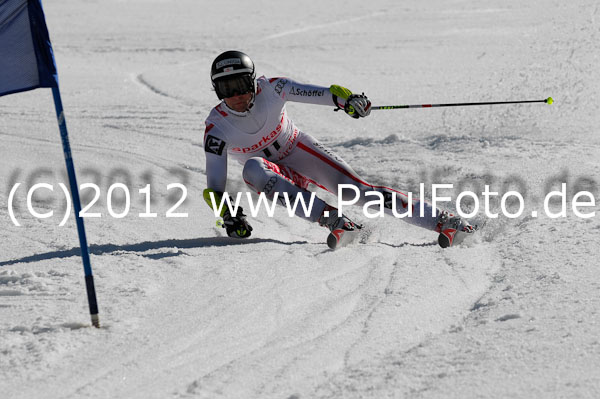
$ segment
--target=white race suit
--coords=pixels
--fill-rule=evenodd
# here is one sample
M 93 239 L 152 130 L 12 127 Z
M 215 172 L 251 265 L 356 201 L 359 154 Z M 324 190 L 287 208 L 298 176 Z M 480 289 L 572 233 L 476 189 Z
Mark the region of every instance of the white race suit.
M 339 184 L 351 184 L 360 190 L 360 198 L 356 205 L 362 205 L 375 199 L 373 195 L 365 196 L 366 192 L 377 191 L 383 194 L 386 213 L 392 214 L 392 199 L 393 195 L 397 214 L 405 214 L 409 205 L 413 207 L 413 215 L 402 219 L 430 230 L 436 230 L 439 210 L 432 210 L 431 205 L 424 201 L 424 213 L 420 212 L 420 199 L 412 199 L 412 204 L 408 204 L 408 197 L 399 191 L 383 186 L 374 186 L 363 179 L 341 158 L 310 135 L 300 130 L 289 117 L 285 105 L 287 101 L 344 107 L 344 100 L 332 95 L 329 88 L 299 83 L 286 78 L 267 78 L 263 76 L 257 79 L 255 98 L 251 107 L 246 112 L 237 112 L 229 108 L 224 101 L 212 109 L 206 120 L 206 128 L 204 136 L 204 146 L 206 157 L 207 187 L 217 192 L 225 192 L 227 177 L 227 158 L 231 157 L 243 165 L 243 178 L 247 185 L 257 192 L 264 192 L 271 200 L 275 192 L 282 193 L 287 192 L 292 203 L 296 195 L 303 195 L 307 205 L 311 194 L 307 189 L 310 182 L 337 195 Z M 300 206 L 295 214 L 316 223 L 327 205 L 323 200 L 316 198 L 309 216 L 305 216 Z M 353 190 L 343 190 L 345 202 L 357 195 Z

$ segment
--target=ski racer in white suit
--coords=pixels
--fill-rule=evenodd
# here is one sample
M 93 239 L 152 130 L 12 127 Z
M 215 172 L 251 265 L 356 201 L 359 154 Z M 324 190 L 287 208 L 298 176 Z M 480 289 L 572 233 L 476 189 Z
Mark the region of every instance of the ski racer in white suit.
M 301 195 L 308 205 L 311 194 L 306 188 L 312 183 L 337 195 L 339 184 L 351 184 L 360 190 L 359 206 L 375 198 L 365 196 L 365 192 L 378 191 L 383 194 L 386 213 L 392 214 L 392 203 L 396 205 L 396 213 L 405 213 L 408 206 L 413 206 L 413 216 L 402 219 L 440 234 L 439 241 L 443 247 L 451 245 L 455 234 L 454 227 L 461 229 L 471 226 L 461 220 L 437 209 L 433 213 L 429 203 L 423 203 L 425 212 L 421 215 L 419 199 L 413 199 L 410 205 L 406 195 L 389 187 L 371 185 L 363 179 L 342 159 L 310 135 L 300 130 L 289 117 L 284 104 L 289 101 L 338 107 L 354 118 L 369 116 L 371 104 L 366 96 L 352 94 L 349 90 L 337 85 L 325 87 L 299 83 L 287 78 L 255 78 L 254 64 L 247 55 L 238 51 L 227 51 L 216 58 L 212 64 L 211 77 L 217 96 L 224 101 L 213 108 L 206 120 L 204 143 L 206 159 L 207 188 L 203 194 L 207 202 L 212 208 L 211 191 L 219 205 L 226 189 L 228 156 L 243 164 L 243 179 L 250 188 L 272 199 L 274 194 L 287 192 L 292 205 L 297 195 Z M 297 207 L 296 215 L 333 230 L 337 229 L 354 230 L 357 226 L 345 216 L 338 217 L 337 209 L 316 197 L 309 216 L 305 216 L 302 207 Z M 221 214 L 228 236 L 243 238 L 250 236 L 252 228 L 241 211 L 233 216 L 225 205 Z M 344 200 L 355 198 L 356 193 L 352 190 L 343 190 Z

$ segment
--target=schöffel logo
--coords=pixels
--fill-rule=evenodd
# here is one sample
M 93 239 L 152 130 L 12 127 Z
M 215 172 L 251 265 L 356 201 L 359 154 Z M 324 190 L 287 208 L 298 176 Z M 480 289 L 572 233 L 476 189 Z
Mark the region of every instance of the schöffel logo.
M 292 86 L 289 91 L 289 94 L 299 96 L 323 96 L 324 94 L 324 90 L 322 89 L 318 89 L 308 90 Z
M 241 60 L 238 58 L 234 58 L 230 59 L 227 59 L 217 62 L 216 67 L 217 69 L 225 66 L 232 65 L 241 65 Z
M 205 147 L 205 151 L 211 153 L 213 153 L 217 155 L 222 155 L 223 150 L 225 146 L 225 142 L 222 140 L 211 135 L 206 136 Z

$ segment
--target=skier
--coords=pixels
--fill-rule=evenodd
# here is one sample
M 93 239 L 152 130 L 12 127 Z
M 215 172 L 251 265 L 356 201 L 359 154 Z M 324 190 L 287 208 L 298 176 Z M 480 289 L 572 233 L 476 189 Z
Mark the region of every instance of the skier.
M 210 196 L 212 192 L 217 204 L 221 203 L 227 180 L 227 158 L 231 157 L 243 164 L 243 179 L 250 188 L 272 199 L 275 192 L 288 193 L 291 200 L 300 194 L 309 203 L 311 193 L 306 189 L 312 183 L 337 195 L 339 184 L 351 184 L 360 192 L 359 206 L 369 201 L 364 195 L 371 190 L 383 194 L 386 213 L 392 213 L 392 203 L 396 203 L 396 213 L 405 212 L 409 205 L 413 207 L 413 215 L 403 219 L 411 223 L 439 233 L 438 242 L 443 248 L 455 244 L 474 231 L 472 226 L 447 212 L 432 208 L 429 203 L 423 202 L 425 212 L 420 213 L 420 199 L 414 199 L 410 205 L 405 194 L 384 186 L 373 186 L 360 177 L 345 161 L 310 135 L 299 129 L 289 117 L 285 105 L 287 101 L 333 106 L 343 110 L 353 118 L 367 117 L 370 113 L 371 101 L 363 94 L 354 94 L 346 88 L 336 85 L 325 87 L 299 83 L 290 79 L 280 77 L 268 79 L 263 76 L 256 79 L 254 64 L 248 55 L 238 51 L 225 51 L 212 62 L 211 73 L 212 84 L 221 103 L 212 109 L 206 120 L 204 143 L 206 159 L 207 188 L 203 194 L 209 206 L 213 206 Z M 298 206 L 296 215 L 329 228 L 328 246 L 334 248 L 345 234 L 352 237 L 360 227 L 344 215 L 340 217 L 337 209 L 317 197 L 308 216 Z M 245 238 L 250 236 L 252 229 L 241 209 L 233 216 L 225 205 L 221 214 L 228 236 Z M 354 197 L 355 192 L 346 190 L 342 196 Z

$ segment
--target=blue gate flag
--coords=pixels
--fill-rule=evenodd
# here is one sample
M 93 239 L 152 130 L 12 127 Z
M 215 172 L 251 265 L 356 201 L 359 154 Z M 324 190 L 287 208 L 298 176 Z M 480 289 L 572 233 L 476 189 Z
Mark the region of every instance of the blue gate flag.
M 41 3 L 41 0 L 0 0 L 0 96 L 34 89 L 40 87 L 58 87 L 58 78 L 52 48 Z
M 58 82 L 57 70 L 42 7 L 41 0 L 0 0 L 0 96 L 30 90 L 41 87 L 49 87 L 52 91 L 69 181 L 80 245 L 81 253 L 85 276 L 86 287 L 92 323 L 95 327 L 100 327 L 97 302 L 92 271 L 83 219 L 80 215 L 81 205 L 66 123 Z

